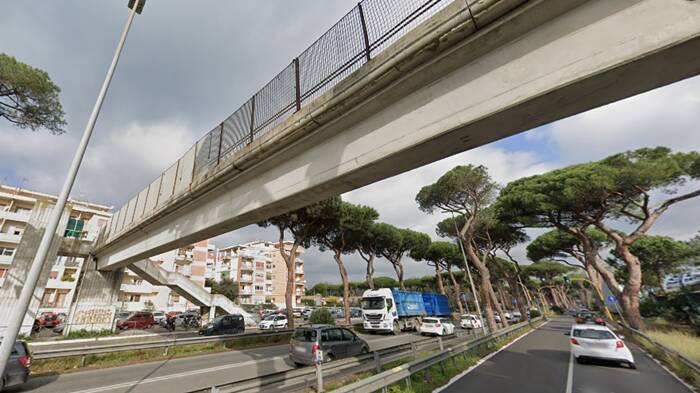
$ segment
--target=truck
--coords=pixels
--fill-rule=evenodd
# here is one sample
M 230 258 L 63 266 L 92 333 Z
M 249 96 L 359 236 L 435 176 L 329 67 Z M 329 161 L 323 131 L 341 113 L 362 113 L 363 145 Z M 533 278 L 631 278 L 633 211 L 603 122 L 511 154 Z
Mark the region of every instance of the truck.
M 451 314 L 447 296 L 435 293 L 426 293 L 384 288 L 368 290 L 363 293 L 362 304 L 363 329 L 371 333 L 378 332 L 386 332 L 396 334 L 403 330 L 417 330 L 423 317 L 445 317 Z

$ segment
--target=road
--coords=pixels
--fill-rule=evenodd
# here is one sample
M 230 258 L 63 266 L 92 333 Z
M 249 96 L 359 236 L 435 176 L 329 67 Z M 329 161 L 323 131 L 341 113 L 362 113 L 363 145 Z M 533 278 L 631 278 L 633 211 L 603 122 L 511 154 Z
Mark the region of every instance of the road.
M 570 354 L 568 338 L 563 334 L 570 329 L 572 319 L 568 317 L 554 319 L 481 364 L 446 388 L 441 393 L 479 392 L 484 393 L 645 393 L 689 393 L 693 392 L 667 372 L 634 345 L 627 342 L 632 351 L 637 366 L 637 370 L 599 363 L 582 365 L 576 363 Z
M 248 378 L 254 375 L 262 375 L 274 372 L 290 370 L 294 368 L 287 355 L 289 346 L 285 344 L 253 349 L 234 351 L 184 358 L 172 359 L 97 370 L 93 370 L 49 376 L 33 377 L 26 385 L 19 389 L 9 390 L 13 392 L 56 393 L 157 393 L 161 392 L 176 393 Z M 369 343 L 372 351 L 406 343 L 420 338 L 418 334 L 403 334 L 398 336 L 362 335 Z

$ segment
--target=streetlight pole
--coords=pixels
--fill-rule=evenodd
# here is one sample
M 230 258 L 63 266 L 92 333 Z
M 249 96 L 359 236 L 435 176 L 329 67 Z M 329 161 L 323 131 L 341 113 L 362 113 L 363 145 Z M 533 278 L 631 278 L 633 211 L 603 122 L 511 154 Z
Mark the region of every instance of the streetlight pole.
M 83 134 L 64 183 L 45 230 L 16 304 L 9 316 L 8 323 L 0 344 L 0 376 L 4 375 L 8 360 L 13 348 L 24 318 L 26 314 L 41 271 L 49 250 L 53 236 L 57 228 L 69 195 L 71 191 L 97 119 L 130 28 L 136 13 L 141 13 L 146 0 L 130 0 L 128 5 L 131 10 L 106 76 Z

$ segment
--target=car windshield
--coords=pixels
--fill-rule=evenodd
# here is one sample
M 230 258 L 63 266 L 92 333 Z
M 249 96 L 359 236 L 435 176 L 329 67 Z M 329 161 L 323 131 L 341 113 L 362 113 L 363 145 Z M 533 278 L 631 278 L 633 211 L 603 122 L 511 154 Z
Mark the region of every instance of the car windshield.
M 215 318 L 214 318 L 211 323 L 214 324 L 219 322 L 224 319 L 225 316 L 220 316 Z
M 297 341 L 304 342 L 315 342 L 316 340 L 317 335 L 316 330 L 308 329 L 298 329 L 294 332 L 293 337 L 293 339 Z
M 573 336 L 576 337 L 588 339 L 602 340 L 615 339 L 615 336 L 610 332 L 606 330 L 590 329 L 574 329 Z
M 374 297 L 376 298 L 363 298 L 362 303 L 362 309 L 367 310 L 380 310 L 385 308 L 385 303 L 384 298 L 378 297 Z
M 275 320 L 276 316 L 275 315 L 270 315 L 263 319 L 267 321 L 271 321 Z

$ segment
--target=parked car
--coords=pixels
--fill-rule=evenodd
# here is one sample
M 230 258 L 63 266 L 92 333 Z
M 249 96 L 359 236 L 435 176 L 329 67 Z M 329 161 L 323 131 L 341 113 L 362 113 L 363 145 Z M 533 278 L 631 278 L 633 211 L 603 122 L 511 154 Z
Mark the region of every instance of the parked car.
M 287 328 L 288 324 L 287 317 L 283 315 L 272 315 L 267 317 L 260 322 L 258 326 L 261 329 L 274 329 Z
M 199 335 L 207 335 L 205 336 L 220 334 L 232 334 L 243 333 L 245 330 L 245 325 L 244 316 L 237 314 L 227 315 L 217 317 L 211 322 L 204 325 L 199 331 Z
M 610 361 L 626 364 L 630 368 L 635 369 L 636 367 L 632 354 L 628 347 L 623 343 L 624 336 L 618 336 L 605 326 L 587 324 L 583 325 L 577 324 L 572 326 L 571 330 L 565 334 L 570 336 L 570 340 L 571 350 L 578 363 L 584 363 L 589 360 L 594 359 Z
M 304 312 L 304 308 L 297 307 L 293 309 L 293 315 L 295 318 L 299 318 L 302 317 L 302 313 Z
M 17 340 L 8 360 L 4 373 L 0 379 L 0 391 L 2 391 L 6 388 L 23 384 L 27 382 L 30 373 L 31 357 L 27 346 L 25 342 Z
M 522 313 L 518 311 L 514 311 L 513 310 L 512 315 L 513 320 L 518 321 L 522 320 Z
M 154 311 L 153 314 L 154 319 L 155 323 L 159 325 L 163 325 L 165 323 L 166 317 L 165 313 L 162 311 Z
M 594 323 L 600 325 L 605 325 L 605 320 L 597 314 L 592 312 L 587 311 L 585 312 L 580 312 L 576 315 L 575 319 L 577 324 Z
M 316 355 L 318 351 L 322 351 L 323 362 L 365 354 L 369 352 L 369 346 L 367 342 L 348 329 L 329 325 L 313 325 L 296 328 L 290 341 L 290 359 L 298 366 L 315 364 Z
M 431 317 L 427 318 L 423 318 L 419 330 L 422 335 L 435 335 L 440 336 L 449 335 L 454 333 L 455 327 L 451 320 L 447 318 L 442 318 Z
M 362 318 L 362 309 L 360 308 L 352 308 L 351 311 L 351 318 Z
M 193 328 L 200 328 L 202 324 L 201 317 L 198 312 L 188 311 L 177 315 L 172 319 L 172 323 L 173 327 L 181 327 L 186 329 Z
M 151 328 L 155 323 L 153 313 L 149 312 L 136 312 L 131 315 L 127 318 L 123 320 L 117 322 L 117 328 L 121 330 L 126 329 L 144 329 Z
M 303 320 L 307 320 L 309 319 L 311 314 L 314 310 L 310 308 L 306 308 L 302 313 L 302 316 Z
M 131 313 L 133 312 L 121 311 L 116 313 L 115 314 L 115 319 L 117 322 L 122 321 L 126 319 L 133 314 Z
M 43 328 L 53 328 L 57 326 L 61 323 L 61 319 L 60 319 L 58 314 L 51 312 L 43 312 L 35 319 L 34 324 L 34 330 L 39 330 Z
M 478 329 L 483 327 L 482 320 L 475 315 L 471 314 L 463 314 L 460 320 L 460 324 L 461 328 L 466 329 Z

